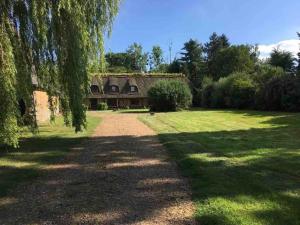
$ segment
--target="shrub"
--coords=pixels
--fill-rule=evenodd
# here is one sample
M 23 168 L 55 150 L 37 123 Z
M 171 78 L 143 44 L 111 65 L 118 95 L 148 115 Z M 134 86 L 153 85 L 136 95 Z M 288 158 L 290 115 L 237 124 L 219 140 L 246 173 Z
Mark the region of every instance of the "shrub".
M 277 80 L 285 75 L 283 69 L 279 67 L 275 67 L 267 64 L 263 64 L 257 66 L 255 74 L 254 73 L 253 78 L 257 86 L 255 96 L 254 95 L 255 107 L 256 109 L 267 110 L 270 105 L 274 105 L 274 103 L 268 102 L 268 97 L 265 96 L 267 95 L 273 96 L 277 93 L 270 94 L 272 90 L 268 90 L 268 88 L 272 88 L 272 86 L 277 82 L 274 80 Z M 272 84 L 268 83 L 273 79 L 273 83 Z M 275 109 L 277 107 L 270 107 Z M 274 100 L 271 99 L 270 101 Z M 273 91 L 276 92 L 276 90 Z
M 252 108 L 254 105 L 255 85 L 253 81 L 248 74 L 242 73 L 237 73 L 230 75 L 229 80 L 230 78 L 229 89 L 229 95 L 230 107 L 237 108 Z
M 230 77 L 225 77 L 227 78 L 220 78 L 214 85 L 214 90 L 212 94 L 211 106 L 215 108 L 224 108 L 229 106 L 229 93 Z
M 150 106 L 150 110 L 153 111 L 176 111 L 179 109 L 183 109 L 187 108 L 191 105 L 192 99 L 192 95 L 189 86 L 185 83 L 181 81 L 177 80 L 161 80 L 154 84 L 154 86 L 150 88 L 149 92 L 148 93 Z
M 106 102 L 100 102 L 102 103 L 98 104 L 97 109 L 101 111 L 108 110 L 108 106 Z
M 281 103 L 282 107 L 283 110 L 292 111 L 300 111 L 300 78 L 298 77 L 289 76 L 285 76 L 282 83 L 283 86 L 282 91 Z
M 212 95 L 214 91 L 214 83 L 212 79 L 213 78 L 208 77 L 204 77 L 202 84 L 201 99 L 201 105 L 204 107 L 211 107 L 212 97 Z
M 203 106 L 205 107 L 224 108 L 228 107 L 237 108 L 250 108 L 253 106 L 255 90 L 255 85 L 253 81 L 248 74 L 244 73 L 235 73 L 225 78 L 221 78 L 216 82 L 205 82 L 203 86 L 202 95 Z
M 279 77 L 275 77 L 269 80 L 267 83 L 263 92 L 264 94 L 264 100 L 266 104 L 266 109 L 269 110 L 275 110 L 296 111 L 300 111 L 300 78 L 288 75 L 287 75 Z

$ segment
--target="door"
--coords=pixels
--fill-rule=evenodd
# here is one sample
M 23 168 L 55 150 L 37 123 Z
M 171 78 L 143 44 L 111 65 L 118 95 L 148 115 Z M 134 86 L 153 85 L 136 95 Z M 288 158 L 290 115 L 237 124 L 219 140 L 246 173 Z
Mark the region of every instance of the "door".
M 91 110 L 97 110 L 98 100 L 96 99 L 90 99 L 90 102 Z
M 117 108 L 117 99 L 108 99 L 107 102 L 109 108 Z

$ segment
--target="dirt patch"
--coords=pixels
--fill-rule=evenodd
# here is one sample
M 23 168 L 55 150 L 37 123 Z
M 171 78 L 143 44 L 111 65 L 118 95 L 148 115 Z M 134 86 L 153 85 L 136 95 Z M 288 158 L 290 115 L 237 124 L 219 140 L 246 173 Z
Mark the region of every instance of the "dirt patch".
M 65 164 L 54 165 L 48 168 L 46 177 L 30 185 L 25 185 L 14 192 L 14 201 L 9 201 L 5 204 L 0 205 L 0 224 L 103 224 L 111 225 L 128 224 L 143 225 L 166 224 L 190 225 L 195 224 L 193 219 L 194 207 L 190 198 L 190 191 L 186 181 L 180 176 L 174 163 L 170 162 L 164 149 L 159 142 L 154 132 L 138 120 L 134 114 L 123 114 L 105 113 L 101 115 L 103 119 L 101 125 L 97 128 L 93 137 L 81 145 L 77 146 L 67 158 Z

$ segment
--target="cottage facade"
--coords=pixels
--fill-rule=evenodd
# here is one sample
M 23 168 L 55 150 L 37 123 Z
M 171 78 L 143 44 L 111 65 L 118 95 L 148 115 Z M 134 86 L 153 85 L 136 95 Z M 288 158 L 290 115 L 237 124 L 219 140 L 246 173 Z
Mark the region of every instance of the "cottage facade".
M 186 78 L 181 74 L 118 74 L 108 74 L 104 75 L 97 75 L 93 76 L 91 83 L 90 91 L 90 95 L 88 96 L 87 103 L 90 110 L 96 110 L 98 105 L 102 102 L 106 102 L 109 108 L 142 108 L 148 106 L 148 91 L 157 81 L 162 80 L 178 79 L 187 82 Z

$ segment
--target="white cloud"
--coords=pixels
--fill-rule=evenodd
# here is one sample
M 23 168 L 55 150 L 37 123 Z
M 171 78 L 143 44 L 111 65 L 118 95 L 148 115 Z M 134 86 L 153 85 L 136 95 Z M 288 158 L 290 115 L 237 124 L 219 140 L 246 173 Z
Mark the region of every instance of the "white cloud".
M 264 45 L 259 45 L 260 57 L 262 59 L 269 57 L 270 54 L 274 48 L 278 48 L 282 50 L 289 51 L 291 52 L 296 56 L 299 51 L 300 41 L 300 40 L 294 39 L 290 39 L 292 40 L 285 40 L 274 44 Z

